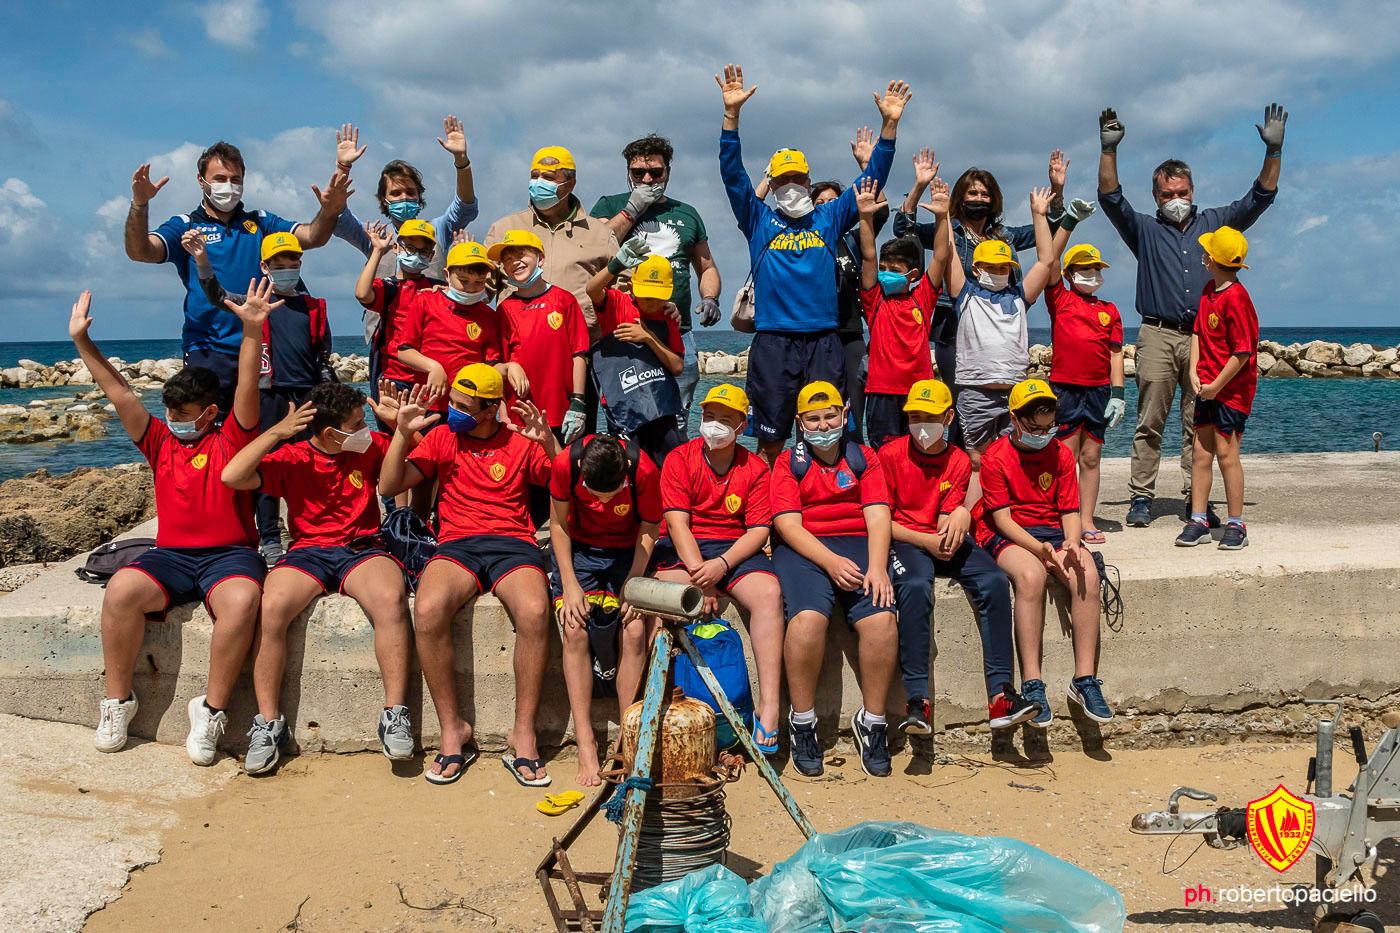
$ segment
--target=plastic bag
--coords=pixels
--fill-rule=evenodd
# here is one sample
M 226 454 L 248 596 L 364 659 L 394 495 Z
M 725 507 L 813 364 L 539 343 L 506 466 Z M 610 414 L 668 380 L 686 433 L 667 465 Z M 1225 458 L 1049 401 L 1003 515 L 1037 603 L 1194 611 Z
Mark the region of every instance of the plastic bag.
M 629 901 L 625 926 L 626 933 L 766 933 L 768 927 L 755 918 L 749 900 L 749 889 L 742 878 L 723 866 L 713 865 L 671 882 L 633 894 Z

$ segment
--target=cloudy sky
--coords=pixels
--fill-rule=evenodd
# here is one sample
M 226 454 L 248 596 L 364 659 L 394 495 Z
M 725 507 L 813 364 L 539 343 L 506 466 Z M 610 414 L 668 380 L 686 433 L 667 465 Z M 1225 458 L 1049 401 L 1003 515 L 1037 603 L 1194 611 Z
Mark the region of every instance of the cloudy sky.
M 652 130 L 672 137 L 677 151 L 670 193 L 700 208 L 725 280 L 725 307 L 748 267 L 718 176 L 719 94 L 711 76 L 727 61 L 739 62 L 759 89 L 742 116 L 746 161 L 755 174 L 777 146 L 804 147 L 818 176 L 853 176 L 848 143 L 856 126 L 879 121 L 870 93 L 894 77 L 913 84 L 889 191 L 901 198 L 913 175 L 908 160 L 917 146 L 934 145 L 950 181 L 971 163 L 994 170 L 1007 194 L 1009 222 L 1026 222 L 1025 190 L 1043 180 L 1047 153 L 1058 145 L 1071 155 L 1070 193 L 1094 197 L 1098 110 L 1114 105 L 1128 128 L 1120 165 L 1129 199 L 1148 210 L 1150 169 L 1165 156 L 1184 158 L 1195 167 L 1199 204 L 1232 200 L 1248 189 L 1264 154 L 1254 126 L 1271 99 L 1290 111 L 1280 199 L 1251 232 L 1249 285 L 1265 325 L 1395 325 L 1388 278 L 1400 204 L 1400 19 L 1363 3 L 1152 3 L 1098 0 L 1004 3 L 727 2 L 528 4 L 493 2 L 386 4 L 252 0 L 142 4 L 8 4 L 0 14 L 8 64 L 0 81 L 0 323 L 7 339 L 62 339 L 71 296 L 88 286 L 97 294 L 100 336 L 178 337 L 182 289 L 170 268 L 129 263 L 121 246 L 132 170 L 145 160 L 173 179 L 152 204 L 152 224 L 197 205 L 194 157 L 218 137 L 238 143 L 249 162 L 245 203 L 305 221 L 315 212 L 309 185 L 324 184 L 333 166 L 335 125 L 352 120 L 371 147 L 359 166 L 353 206 L 365 217 L 375 211 L 371 190 L 383 161 L 404 157 L 424 168 L 434 215 L 450 189 L 450 157 L 433 141 L 447 112 L 464 120 L 483 214 L 473 233 L 524 203 L 529 154 L 541 144 L 567 144 L 578 157 L 582 200 L 626 189 L 621 145 Z M 307 258 L 305 280 L 330 300 L 337 333 L 354 333 L 360 316 L 351 296 L 360 254 L 337 240 Z M 1102 217 L 1079 228 L 1114 263 L 1105 290 L 1132 322 L 1132 259 Z

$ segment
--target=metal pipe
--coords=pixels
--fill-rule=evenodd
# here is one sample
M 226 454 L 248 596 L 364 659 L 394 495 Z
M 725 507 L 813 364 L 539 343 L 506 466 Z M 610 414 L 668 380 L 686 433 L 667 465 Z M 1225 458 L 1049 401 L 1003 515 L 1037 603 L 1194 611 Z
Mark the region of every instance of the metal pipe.
M 683 621 L 693 620 L 700 616 L 704 598 L 702 590 L 694 585 L 671 581 L 665 581 L 642 577 L 634 577 L 625 583 L 621 596 L 624 601 L 642 611 L 665 618 Z

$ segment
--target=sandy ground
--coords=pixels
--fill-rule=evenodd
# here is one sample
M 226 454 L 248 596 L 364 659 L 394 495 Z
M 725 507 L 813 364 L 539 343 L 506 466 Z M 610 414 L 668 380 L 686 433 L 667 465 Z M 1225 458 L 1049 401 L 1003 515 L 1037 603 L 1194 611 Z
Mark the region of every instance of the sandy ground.
M 97 756 L 86 729 L 2 717 L 0 723 L 4 768 L 6 867 L 0 893 L 0 929 L 78 930 L 82 916 L 113 894 L 128 866 L 139 866 L 117 900 L 90 916 L 90 931 L 206 930 L 403 931 L 438 929 L 541 931 L 552 929 L 533 871 L 553 837 L 565 833 L 573 816 L 547 818 L 532 808 L 541 792 L 517 788 L 496 758 L 484 757 L 453 787 L 428 786 L 417 760 L 396 766 L 373 754 L 291 758 L 273 778 L 246 778 L 226 759 L 207 771 L 187 765 L 181 748 L 142 744 L 116 756 Z M 901 752 L 892 779 L 869 779 L 838 749 L 829 760 L 827 777 L 811 781 L 786 771 L 788 785 L 818 829 L 837 829 L 865 819 L 909 819 L 961 832 L 1014 835 L 1086 868 L 1118 887 L 1127 902 L 1130 930 L 1306 930 L 1308 912 L 1297 908 L 1183 908 L 1185 888 L 1306 882 L 1311 878 L 1311 858 L 1280 877 L 1247 850 L 1224 852 L 1203 848 L 1173 875 L 1162 875 L 1167 839 L 1132 836 L 1126 828 L 1134 811 L 1162 807 L 1169 791 L 1181 783 L 1218 791 L 1223 803 L 1240 805 L 1284 782 L 1300 790 L 1308 747 L 1248 746 L 1120 752 L 1061 752 L 1039 766 L 994 761 L 990 753 L 934 766 Z M 747 876 L 765 871 L 800 846 L 800 835 L 752 768 L 728 794 L 734 829 L 730 866 Z M 600 818 L 571 851 L 579 870 L 607 870 L 616 844 L 615 829 Z M 1400 845 L 1382 846 L 1377 884 L 1382 919 L 1400 924 Z M 569 787 L 572 761 L 554 760 L 555 790 Z M 1171 850 L 1172 865 L 1192 852 L 1184 841 Z M 38 737 L 48 743 L 40 751 L 16 754 Z M 150 865 L 160 827 L 160 861 Z

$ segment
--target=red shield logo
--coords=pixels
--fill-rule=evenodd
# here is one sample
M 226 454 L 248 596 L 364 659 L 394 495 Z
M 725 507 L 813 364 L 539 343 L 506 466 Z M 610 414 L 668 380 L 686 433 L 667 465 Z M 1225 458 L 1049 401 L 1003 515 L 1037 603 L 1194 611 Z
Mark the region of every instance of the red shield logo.
M 1262 860 L 1281 874 L 1301 859 L 1313 837 L 1315 824 L 1315 805 L 1294 795 L 1280 784 L 1273 792 L 1249 803 L 1247 814 L 1248 835 L 1252 847 Z

